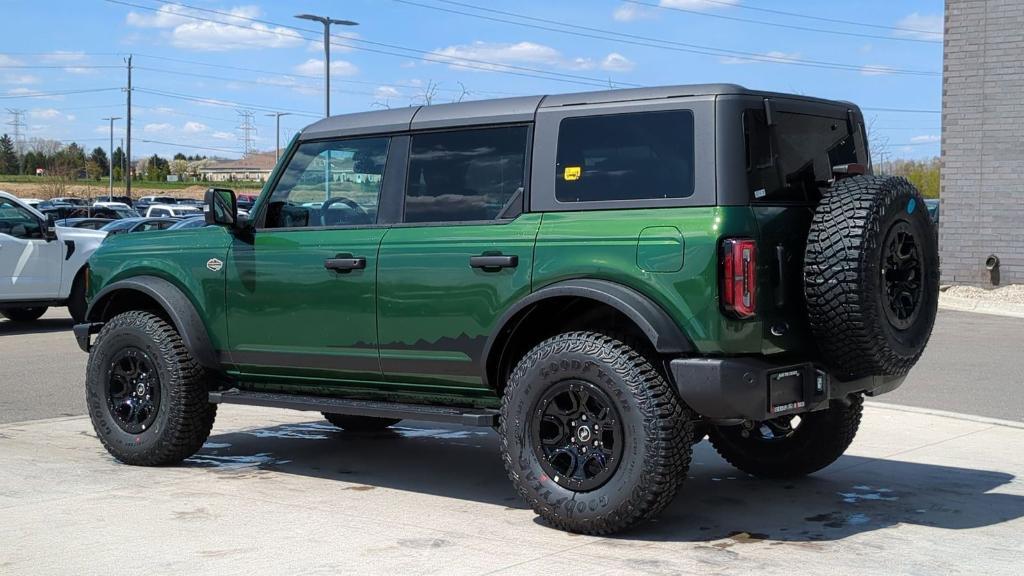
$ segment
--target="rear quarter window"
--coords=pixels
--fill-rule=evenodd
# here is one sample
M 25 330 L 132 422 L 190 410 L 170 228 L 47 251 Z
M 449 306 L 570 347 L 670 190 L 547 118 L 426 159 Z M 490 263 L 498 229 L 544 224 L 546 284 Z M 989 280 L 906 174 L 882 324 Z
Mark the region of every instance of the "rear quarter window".
M 694 121 L 692 112 L 685 109 L 564 118 L 560 123 L 557 149 L 555 194 L 558 202 L 571 203 L 681 198 L 691 196 L 694 191 Z

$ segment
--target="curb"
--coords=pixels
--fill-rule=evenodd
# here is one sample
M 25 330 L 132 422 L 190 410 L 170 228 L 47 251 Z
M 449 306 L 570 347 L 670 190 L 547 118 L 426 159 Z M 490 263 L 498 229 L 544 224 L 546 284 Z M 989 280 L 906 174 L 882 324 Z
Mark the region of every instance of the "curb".
M 1024 422 L 1013 421 L 952 412 L 935 409 L 925 408 L 874 401 L 869 401 L 865 400 L 865 405 L 873 408 L 941 417 L 992 425 L 1012 428 L 1024 430 Z
M 988 301 L 964 298 L 944 294 L 940 294 L 939 301 L 939 308 L 943 309 L 967 312 L 970 312 L 1016 318 L 1024 318 L 1024 304 Z

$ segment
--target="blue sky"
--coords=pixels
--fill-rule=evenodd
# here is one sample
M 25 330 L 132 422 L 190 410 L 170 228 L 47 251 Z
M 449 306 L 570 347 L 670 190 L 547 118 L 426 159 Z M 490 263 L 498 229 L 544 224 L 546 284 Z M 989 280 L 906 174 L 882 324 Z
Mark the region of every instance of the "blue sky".
M 5 123 L 12 118 L 3 108 L 26 110 L 27 136 L 79 141 L 84 147 L 107 146 L 107 116 L 124 116 L 125 55 L 134 54 L 133 156 L 196 152 L 237 158 L 241 150 L 239 108 L 254 111 L 257 150 L 274 148 L 274 123 L 266 114 L 276 110 L 294 113 L 282 118 L 282 141 L 323 113 L 321 25 L 293 18 L 296 13 L 311 13 L 358 21 L 359 27 L 335 27 L 332 43 L 332 114 L 421 103 L 429 92 L 434 102 L 577 91 L 613 86 L 732 82 L 755 88 L 851 100 L 865 108 L 874 147 L 894 158 L 929 158 L 939 152 L 942 50 L 942 4 L 941 0 L 847 1 L 836 11 L 831 3 L 803 0 L 369 0 L 280 2 L 184 0 L 182 5 L 146 0 L 4 1 L 0 7 L 0 110 Z M 123 137 L 123 121 L 114 136 Z

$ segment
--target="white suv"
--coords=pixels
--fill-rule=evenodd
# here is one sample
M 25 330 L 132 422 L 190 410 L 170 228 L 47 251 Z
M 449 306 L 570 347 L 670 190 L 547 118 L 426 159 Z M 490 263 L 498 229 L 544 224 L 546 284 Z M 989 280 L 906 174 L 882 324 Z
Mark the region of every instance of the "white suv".
M 185 217 L 201 215 L 203 213 L 201 209 L 190 205 L 175 205 L 155 204 L 148 207 L 145 217 Z
M 9 193 L 0 191 L 0 314 L 13 321 L 32 321 L 37 319 L 51 306 L 67 306 L 73 318 L 78 322 L 82 322 L 86 309 L 86 269 L 88 258 L 102 242 L 107 233 L 93 230 L 61 227 L 52 227 L 45 216 Z

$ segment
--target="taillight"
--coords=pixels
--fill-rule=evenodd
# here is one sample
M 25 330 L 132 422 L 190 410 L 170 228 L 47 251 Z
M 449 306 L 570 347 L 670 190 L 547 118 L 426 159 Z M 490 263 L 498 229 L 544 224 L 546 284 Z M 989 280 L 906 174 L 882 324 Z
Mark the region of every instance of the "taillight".
M 756 313 L 756 242 L 751 239 L 725 239 L 722 244 L 722 265 L 721 288 L 722 307 L 727 312 L 739 318 L 750 318 Z

